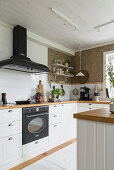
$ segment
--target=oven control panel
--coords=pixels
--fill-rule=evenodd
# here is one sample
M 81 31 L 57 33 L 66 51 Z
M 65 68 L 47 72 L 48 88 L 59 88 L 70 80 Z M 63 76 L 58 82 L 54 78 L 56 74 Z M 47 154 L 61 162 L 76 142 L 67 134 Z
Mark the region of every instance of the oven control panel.
M 45 113 L 49 113 L 49 106 L 37 106 L 39 107 L 35 107 L 23 108 L 23 114 L 34 113 L 41 113 L 41 112 Z

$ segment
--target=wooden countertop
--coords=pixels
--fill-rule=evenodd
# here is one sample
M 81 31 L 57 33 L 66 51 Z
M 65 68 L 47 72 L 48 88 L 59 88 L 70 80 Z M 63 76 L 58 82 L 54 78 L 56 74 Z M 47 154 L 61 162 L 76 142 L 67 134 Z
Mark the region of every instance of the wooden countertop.
M 88 111 L 74 114 L 73 117 L 77 119 L 81 119 L 94 121 L 103 122 L 110 123 L 114 123 L 114 114 L 111 114 L 108 109 L 95 109 L 97 110 Z
M 111 102 L 103 101 L 98 101 L 100 102 L 94 101 L 85 101 L 73 100 L 69 100 L 69 101 L 55 102 L 56 103 L 50 102 L 48 102 L 36 104 L 29 104 L 23 105 L 9 104 L 3 105 L 2 103 L 0 106 L 0 110 L 7 109 L 19 108 L 32 107 L 36 106 L 51 105 L 60 104 L 75 103 L 89 103 L 104 104 L 108 104 Z
M 77 100 L 78 103 L 92 103 L 95 104 L 93 103 L 98 104 L 110 104 L 110 101 L 85 101 Z

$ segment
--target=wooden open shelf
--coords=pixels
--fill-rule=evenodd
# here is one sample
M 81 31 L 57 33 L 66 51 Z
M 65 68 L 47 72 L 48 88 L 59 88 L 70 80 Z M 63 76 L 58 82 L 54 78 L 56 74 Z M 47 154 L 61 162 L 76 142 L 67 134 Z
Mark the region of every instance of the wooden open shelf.
M 70 78 L 75 76 L 72 75 L 62 74 L 52 73 L 51 74 L 55 76 L 60 76 L 69 77 Z
M 59 64 L 55 63 L 57 64 L 52 64 L 52 66 L 63 68 L 70 69 L 74 69 L 74 67 L 64 66 L 66 65 Z

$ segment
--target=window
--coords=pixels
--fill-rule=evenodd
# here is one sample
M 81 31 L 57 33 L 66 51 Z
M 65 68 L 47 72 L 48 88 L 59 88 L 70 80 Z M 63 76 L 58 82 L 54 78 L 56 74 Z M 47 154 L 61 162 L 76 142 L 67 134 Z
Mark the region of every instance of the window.
M 107 70 L 109 69 L 106 67 L 110 65 L 113 66 L 113 72 L 114 70 L 114 51 L 109 51 L 111 52 L 105 52 L 104 55 L 104 93 L 106 91 L 106 87 L 108 89 L 109 97 L 110 98 L 114 98 L 114 87 L 112 87 L 112 84 L 110 82 L 110 77 L 108 75 Z

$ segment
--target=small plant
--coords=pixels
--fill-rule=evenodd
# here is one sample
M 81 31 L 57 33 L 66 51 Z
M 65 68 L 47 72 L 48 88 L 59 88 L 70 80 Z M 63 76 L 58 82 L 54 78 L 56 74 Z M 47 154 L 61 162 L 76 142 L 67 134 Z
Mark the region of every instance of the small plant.
M 107 75 L 109 76 L 110 83 L 113 88 L 114 86 L 114 70 L 112 65 L 111 64 L 110 62 L 109 65 L 105 66 L 107 67 L 106 73 L 107 71 Z
M 76 71 L 75 70 L 71 70 L 70 73 L 75 76 L 76 75 Z
M 51 92 L 52 95 L 56 95 L 56 98 L 60 98 L 58 97 L 61 96 L 63 97 L 65 94 L 65 90 L 63 89 L 63 85 L 61 85 L 61 89 L 57 88 L 56 89 L 54 85 L 53 88 L 53 90 Z

